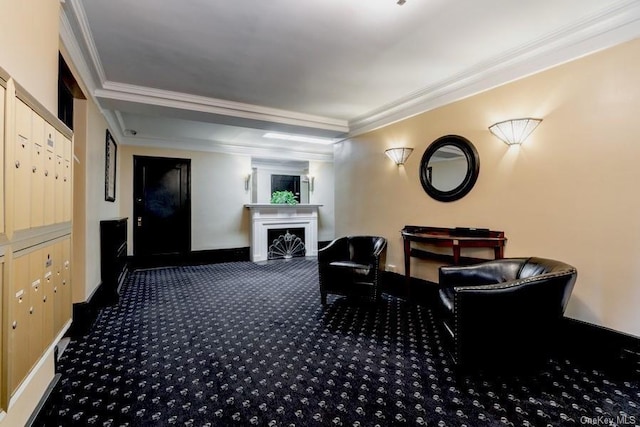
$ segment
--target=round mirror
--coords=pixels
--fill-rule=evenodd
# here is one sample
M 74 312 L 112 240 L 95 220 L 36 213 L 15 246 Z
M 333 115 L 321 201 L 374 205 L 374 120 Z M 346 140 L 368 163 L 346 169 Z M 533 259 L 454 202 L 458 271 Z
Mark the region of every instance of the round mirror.
M 463 197 L 473 188 L 479 173 L 479 158 L 475 147 L 466 138 L 455 135 L 448 135 L 437 139 L 428 147 L 423 156 L 420 165 L 420 177 L 421 183 L 426 193 L 436 200 L 446 202 L 454 201 Z

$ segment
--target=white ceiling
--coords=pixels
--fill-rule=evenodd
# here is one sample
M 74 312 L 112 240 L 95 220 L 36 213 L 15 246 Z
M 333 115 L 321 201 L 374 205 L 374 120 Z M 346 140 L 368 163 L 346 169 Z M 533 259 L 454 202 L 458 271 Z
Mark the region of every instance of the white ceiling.
M 636 0 L 409 0 L 398 6 L 395 0 L 187 0 L 176 2 L 149 0 L 63 0 L 61 38 L 121 143 L 181 147 L 192 149 L 251 152 L 267 157 L 276 155 L 303 158 L 330 158 L 332 146 L 262 139 L 265 129 L 338 138 L 363 132 L 600 49 L 640 36 L 640 3 Z

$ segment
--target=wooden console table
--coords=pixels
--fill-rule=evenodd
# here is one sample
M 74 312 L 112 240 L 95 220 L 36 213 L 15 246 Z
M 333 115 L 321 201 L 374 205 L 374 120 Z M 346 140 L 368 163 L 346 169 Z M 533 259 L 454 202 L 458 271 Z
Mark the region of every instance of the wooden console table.
M 462 228 L 448 228 L 421 226 L 409 226 L 404 227 L 401 233 L 403 238 L 404 246 L 405 278 L 408 286 L 410 279 L 410 258 L 414 257 L 422 259 L 432 259 L 454 264 L 454 265 L 475 263 L 485 261 L 484 259 L 467 257 L 461 257 L 461 248 L 494 248 L 494 259 L 500 259 L 504 257 L 504 247 L 507 239 L 502 231 L 494 231 L 486 229 Z M 437 253 L 411 247 L 411 242 L 418 242 L 440 247 L 450 247 L 453 251 L 452 255 Z

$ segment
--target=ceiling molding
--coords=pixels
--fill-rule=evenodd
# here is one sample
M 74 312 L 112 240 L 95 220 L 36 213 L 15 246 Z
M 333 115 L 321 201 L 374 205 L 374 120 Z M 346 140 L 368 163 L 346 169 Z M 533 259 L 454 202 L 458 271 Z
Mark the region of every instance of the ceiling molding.
M 284 160 L 280 158 L 275 159 L 273 158 L 263 158 L 253 157 L 251 164 L 252 168 L 259 168 L 269 170 L 282 170 L 284 169 L 292 171 L 296 171 L 307 170 L 309 166 L 309 161 L 289 160 Z
M 114 82 L 105 81 L 102 89 L 96 89 L 96 97 L 146 104 L 214 114 L 251 120 L 256 120 L 332 131 L 336 132 L 347 133 L 349 129 L 347 121 L 272 108 L 206 97 L 145 87 Z
M 101 87 L 106 80 L 106 76 L 101 62 L 100 57 L 91 32 L 84 8 L 82 4 L 81 0 L 68 0 L 64 6 L 68 5 L 77 23 L 79 31 L 92 63 L 92 68 L 96 73 Z
M 75 68 L 80 75 L 78 76 L 86 90 L 85 96 L 89 96 L 97 103 L 94 95 L 94 91 L 98 86 L 96 83 L 90 68 L 86 61 L 81 48 L 74 34 L 73 29 L 64 8 L 61 8 L 59 19 L 59 35 L 62 43 L 70 57 Z
M 79 76 L 76 76 L 80 81 L 86 90 L 85 96 L 88 96 L 99 109 L 100 105 L 95 95 L 95 92 L 98 85 L 94 78 L 94 75 L 90 66 L 86 60 L 83 51 L 76 38 L 64 5 L 60 10 L 59 21 L 60 19 L 59 34 L 61 42 L 65 48 Z M 100 109 L 103 115 L 111 132 L 113 133 L 115 138 L 122 138 L 124 129 L 120 127 L 116 116 L 109 110 Z
M 117 143 L 121 143 L 125 138 L 124 129 L 121 125 L 118 115 L 118 112 L 107 109 L 101 109 L 102 114 L 113 137 Z
M 254 157 L 307 161 L 333 162 L 333 151 L 326 153 L 317 153 L 287 148 L 288 149 L 255 146 L 233 145 L 215 141 L 192 139 L 180 140 L 180 141 L 165 139 L 138 137 L 125 137 L 121 138 L 120 144 L 124 145 L 184 151 L 189 151 L 212 152 L 225 154 L 240 155 Z
M 122 114 L 119 110 L 116 110 L 114 113 L 123 135 L 124 135 L 126 127 L 126 126 L 124 118 Z
M 632 39 L 640 36 L 640 3 L 636 0 L 623 0 L 615 3 L 603 12 L 557 32 L 553 33 L 499 56 L 478 64 L 474 67 L 431 86 L 422 89 L 402 98 L 349 121 L 350 138 L 388 125 L 492 88 L 524 77 Z

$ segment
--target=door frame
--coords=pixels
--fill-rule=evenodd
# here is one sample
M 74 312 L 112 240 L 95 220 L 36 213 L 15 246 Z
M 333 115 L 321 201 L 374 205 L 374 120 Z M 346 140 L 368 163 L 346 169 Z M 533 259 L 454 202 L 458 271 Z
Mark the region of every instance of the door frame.
M 133 155 L 133 179 L 132 185 L 133 219 L 132 223 L 133 231 L 132 237 L 133 239 L 133 256 L 137 258 L 144 257 L 163 257 L 168 255 L 163 254 L 153 255 L 142 255 L 137 253 L 137 242 L 138 238 L 137 225 L 137 216 L 138 204 L 136 200 L 137 169 L 139 162 L 147 162 L 156 160 L 161 161 L 169 161 L 184 162 L 187 168 L 186 199 L 186 213 L 187 247 L 184 252 L 179 252 L 177 256 L 185 256 L 191 253 L 192 249 L 192 220 L 191 197 L 191 159 L 186 158 L 140 155 Z

